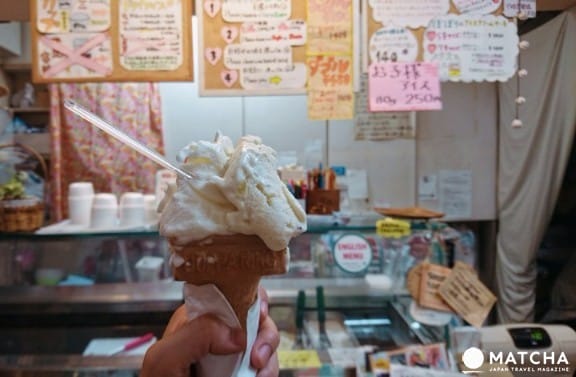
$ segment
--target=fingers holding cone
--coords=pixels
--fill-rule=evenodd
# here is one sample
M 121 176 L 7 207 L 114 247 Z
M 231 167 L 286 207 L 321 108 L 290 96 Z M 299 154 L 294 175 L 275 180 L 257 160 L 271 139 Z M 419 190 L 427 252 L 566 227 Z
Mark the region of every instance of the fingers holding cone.
M 192 321 L 187 322 L 166 330 L 165 335 L 162 340 L 151 346 L 144 358 L 141 377 L 156 377 L 165 374 L 167 370 L 174 371 L 169 377 L 188 377 L 190 372 L 190 364 L 199 360 L 209 353 L 219 355 L 238 353 L 243 351 L 246 346 L 246 338 L 243 329 L 231 329 L 213 315 L 203 315 Z

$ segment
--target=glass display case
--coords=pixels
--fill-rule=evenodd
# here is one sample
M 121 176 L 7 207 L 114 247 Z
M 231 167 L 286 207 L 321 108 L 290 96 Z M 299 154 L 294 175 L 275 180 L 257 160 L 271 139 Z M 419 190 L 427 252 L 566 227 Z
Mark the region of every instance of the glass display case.
M 173 310 L 182 304 L 182 283 L 173 281 L 169 265 L 169 252 L 166 242 L 153 230 L 112 233 L 26 234 L 0 234 L 0 265 L 4 271 L 0 276 L 0 368 L 4 375 L 32 376 L 126 376 L 136 375 L 143 355 L 83 356 L 86 347 L 94 338 L 131 338 L 151 331 L 159 338 Z M 281 349 L 296 349 L 296 332 L 304 328 L 308 337 L 306 348 L 317 349 L 322 363 L 331 364 L 331 354 L 319 342 L 319 317 L 325 323 L 331 348 L 356 348 L 366 345 L 390 348 L 411 344 L 444 341 L 445 329 L 421 325 L 412 318 L 408 309 L 411 299 L 402 284 L 393 284 L 394 275 L 410 264 L 400 254 L 392 252 L 371 221 L 343 224 L 336 221 L 309 227 L 308 231 L 290 243 L 291 264 L 289 273 L 283 276 L 265 278 L 262 282 L 270 297 L 270 312 L 281 332 Z M 141 274 L 137 265 L 144 258 L 160 258 L 164 262 L 153 277 Z M 321 287 L 324 294 L 323 315 L 318 315 L 317 287 Z M 353 375 L 349 368 L 343 368 L 337 375 Z M 291 367 L 283 365 L 283 375 L 291 375 Z M 366 246 L 368 251 L 359 257 L 358 250 Z M 343 250 L 340 260 L 336 251 L 339 244 Z M 303 325 L 297 326 L 299 318 L 303 318 Z

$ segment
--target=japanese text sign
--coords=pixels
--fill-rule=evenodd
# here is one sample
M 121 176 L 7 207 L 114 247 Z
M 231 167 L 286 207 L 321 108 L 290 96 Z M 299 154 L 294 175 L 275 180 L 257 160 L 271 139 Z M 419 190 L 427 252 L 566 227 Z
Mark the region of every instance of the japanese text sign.
M 425 110 L 440 110 L 442 106 L 440 90 L 440 83 L 437 66 L 433 63 L 411 62 L 398 62 L 394 63 L 371 63 L 369 70 L 369 111 L 402 111 Z

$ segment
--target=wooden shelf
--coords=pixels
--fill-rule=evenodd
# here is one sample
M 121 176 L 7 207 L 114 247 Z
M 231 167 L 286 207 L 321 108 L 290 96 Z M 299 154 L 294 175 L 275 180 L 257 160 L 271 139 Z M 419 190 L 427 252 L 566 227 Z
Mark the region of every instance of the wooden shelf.
M 8 111 L 13 114 L 34 113 L 49 113 L 50 111 L 50 107 L 31 107 L 27 108 L 8 108 Z
M 32 68 L 31 63 L 5 63 L 1 65 L 5 72 L 20 72 L 31 71 Z

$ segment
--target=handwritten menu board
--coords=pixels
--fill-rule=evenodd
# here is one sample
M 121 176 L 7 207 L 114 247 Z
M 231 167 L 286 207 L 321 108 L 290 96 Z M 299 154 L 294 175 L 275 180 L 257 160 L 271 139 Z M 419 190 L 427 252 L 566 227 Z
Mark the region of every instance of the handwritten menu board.
M 307 77 L 305 45 L 307 41 L 306 2 L 299 0 L 196 0 L 199 24 L 199 67 L 200 71 L 199 86 L 201 95 L 246 95 L 269 94 L 305 94 Z
M 308 117 L 311 119 L 321 120 L 326 119 L 353 119 L 353 113 L 354 94 L 352 86 L 352 74 L 353 59 L 351 56 L 341 55 L 320 55 L 308 57 L 307 63 L 309 70 L 308 99 Z
M 365 140 L 377 141 L 400 138 L 415 138 L 415 125 L 413 113 L 409 112 L 372 112 L 368 110 L 368 74 L 362 74 L 360 80 L 359 91 L 355 93 L 354 130 L 354 136 L 356 141 Z
M 363 69 L 366 73 L 371 63 L 428 61 L 438 63 L 439 75 L 442 81 L 505 81 L 514 74 L 516 67 L 516 57 L 518 53 L 516 23 L 500 15 L 504 9 L 503 0 L 364 0 L 364 56 Z
M 180 0 L 85 0 L 47 1 L 33 0 L 31 4 L 31 23 L 33 78 L 35 82 L 48 83 L 54 82 L 123 81 L 156 81 L 191 80 L 193 76 L 192 66 L 191 27 L 191 5 L 189 1 Z
M 308 0 L 307 5 L 309 41 L 306 46 L 308 79 L 307 88 L 307 96 L 308 118 L 316 120 L 345 119 L 352 119 L 354 112 L 354 102 L 353 79 L 354 75 L 353 40 L 353 16 L 353 0 L 331 0 L 328 7 L 325 0 Z
M 353 33 L 352 27 L 353 23 L 352 18 L 353 14 L 352 9 L 353 4 L 352 0 L 333 0 L 327 3 L 325 0 L 307 0 L 308 6 L 308 30 L 309 40 L 307 46 L 307 55 L 314 55 L 325 54 L 338 55 L 336 54 L 349 55 L 352 53 Z
M 518 51 L 518 39 L 516 25 L 505 18 L 500 16 L 452 15 L 447 15 L 432 20 L 426 30 L 424 36 L 424 60 L 439 63 L 441 80 L 462 81 L 504 81 L 511 77 L 516 72 L 516 58 Z
M 440 91 L 440 84 L 437 65 L 433 63 L 418 62 L 404 63 L 397 62 L 395 63 L 371 63 L 369 71 L 369 110 L 374 111 L 402 111 L 425 110 L 440 110 L 442 106 Z

